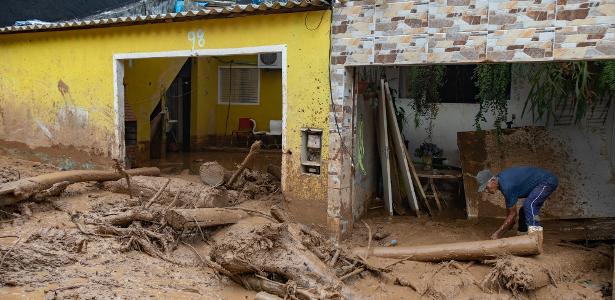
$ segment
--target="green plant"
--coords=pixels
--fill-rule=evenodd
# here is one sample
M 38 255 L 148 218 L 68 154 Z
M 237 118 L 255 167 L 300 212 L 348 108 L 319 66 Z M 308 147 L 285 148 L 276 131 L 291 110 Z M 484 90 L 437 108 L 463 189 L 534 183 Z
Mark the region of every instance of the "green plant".
M 423 142 L 419 147 L 415 149 L 415 156 L 419 157 L 428 156 L 428 155 L 434 157 L 441 157 L 444 151 L 435 144 L 427 142 Z
M 393 105 L 395 112 L 396 120 L 398 124 L 398 126 L 401 132 L 403 132 L 404 127 L 407 122 L 406 112 L 404 108 L 397 103 L 399 102 L 398 93 L 396 89 L 394 89 L 390 88 L 390 91 Z
M 480 106 L 475 118 L 475 126 L 478 131 L 482 130 L 480 122 L 486 122 L 485 113 L 489 111 L 495 116 L 494 125 L 499 142 L 501 142 L 501 138 L 502 124 L 506 122 L 508 110 L 509 91 L 511 74 L 510 64 L 483 64 L 476 67 L 473 77 L 476 86 L 479 90 L 477 96 Z
M 581 121 L 589 111 L 593 110 L 596 106 L 604 101 L 611 101 L 613 92 L 615 92 L 615 61 L 598 62 L 576 61 L 572 62 L 547 63 L 534 66 L 527 75 L 531 86 L 530 91 L 524 105 L 523 114 L 529 109 L 535 121 L 546 119 L 547 125 L 552 118 L 556 118 L 556 113 L 561 111 L 572 110 L 574 123 Z
M 445 76 L 446 67 L 442 65 L 432 65 L 430 66 L 410 67 L 407 85 L 409 87 L 408 92 L 409 98 L 412 98 L 411 107 L 415 112 L 414 119 L 415 127 L 420 127 L 422 119 L 428 121 L 427 132 L 429 141 L 430 140 L 433 127 L 433 121 L 437 116 L 440 100 L 440 90 L 445 83 Z

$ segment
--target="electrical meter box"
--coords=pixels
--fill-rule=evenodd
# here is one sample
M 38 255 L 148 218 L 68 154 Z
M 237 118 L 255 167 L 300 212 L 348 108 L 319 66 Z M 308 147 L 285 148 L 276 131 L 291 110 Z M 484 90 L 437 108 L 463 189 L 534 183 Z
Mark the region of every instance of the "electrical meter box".
M 307 174 L 319 175 L 321 171 L 322 138 L 322 129 L 306 128 L 302 128 L 301 131 L 302 142 L 301 153 L 301 163 L 302 173 Z

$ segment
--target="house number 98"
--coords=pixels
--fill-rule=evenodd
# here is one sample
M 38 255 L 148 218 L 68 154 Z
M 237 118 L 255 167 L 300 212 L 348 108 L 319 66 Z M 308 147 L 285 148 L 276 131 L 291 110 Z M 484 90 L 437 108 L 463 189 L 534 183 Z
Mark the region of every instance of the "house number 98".
M 199 49 L 205 46 L 205 35 L 203 30 L 201 29 L 197 29 L 199 30 L 188 32 L 187 36 L 189 41 L 192 43 L 192 49 L 194 50 L 198 44 Z

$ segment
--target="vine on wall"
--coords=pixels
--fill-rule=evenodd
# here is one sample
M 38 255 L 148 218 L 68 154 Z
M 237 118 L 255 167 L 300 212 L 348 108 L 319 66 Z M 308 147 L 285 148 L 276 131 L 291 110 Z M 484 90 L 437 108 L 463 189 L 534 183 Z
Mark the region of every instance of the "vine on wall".
M 445 66 L 441 65 L 432 65 L 430 66 L 413 67 L 409 68 L 408 85 L 408 96 L 412 99 L 411 106 L 415 112 L 414 119 L 415 127 L 420 127 L 422 121 L 428 121 L 427 132 L 428 140 L 432 138 L 433 121 L 437 116 L 440 99 L 440 90 L 445 83 Z
M 477 97 L 480 106 L 475 118 L 475 128 L 480 131 L 481 127 L 480 123 L 486 121 L 485 112 L 490 112 L 495 116 L 494 125 L 499 141 L 501 137 L 502 124 L 506 122 L 508 111 L 508 105 L 511 76 L 510 64 L 484 64 L 478 65 L 474 71 L 473 80 L 475 81 L 475 85 L 479 90 Z

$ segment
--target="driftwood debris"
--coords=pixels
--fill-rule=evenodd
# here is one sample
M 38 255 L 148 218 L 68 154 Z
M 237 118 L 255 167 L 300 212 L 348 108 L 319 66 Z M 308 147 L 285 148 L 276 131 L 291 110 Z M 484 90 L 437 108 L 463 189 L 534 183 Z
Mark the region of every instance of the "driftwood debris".
M 239 210 L 234 210 L 222 208 L 200 208 L 196 209 L 172 209 L 167 211 L 165 215 L 165 219 L 168 225 L 177 230 L 188 229 L 198 227 L 207 227 L 221 225 L 233 224 L 240 220 L 250 216 L 247 212 Z
M 227 183 L 227 186 L 232 187 L 235 182 L 241 175 L 243 171 L 244 171 L 254 158 L 260 151 L 262 142 L 260 141 L 256 141 L 251 145 L 250 150 L 248 154 L 244 159 L 240 166 L 239 167 L 233 174 Z
M 406 260 L 421 261 L 428 261 L 432 262 L 450 260 L 479 260 L 490 259 L 506 255 L 525 256 L 541 254 L 542 250 L 542 231 L 531 232 L 527 235 L 505 238 L 496 240 L 492 240 L 452 243 L 422 246 L 402 247 L 375 247 L 369 250 L 369 255 L 381 257 L 394 258 L 401 258 Z M 367 255 L 367 248 L 363 247 L 353 249 L 353 253 L 362 256 Z
M 282 176 L 281 175 L 281 168 L 280 166 L 272 165 L 268 165 L 267 168 L 267 173 L 271 174 L 273 176 L 279 181 L 281 181 Z
M 177 195 L 177 193 L 181 193 L 176 202 L 175 206 L 189 208 L 212 207 L 224 207 L 231 206 L 237 203 L 238 199 L 238 192 L 224 189 L 225 188 L 214 188 L 201 183 L 189 181 L 178 178 L 170 178 L 168 185 L 161 193 L 159 202 L 164 203 L 170 203 Z M 169 178 L 145 176 L 133 176 L 131 179 L 132 194 L 151 198 L 166 185 Z M 120 180 L 105 183 L 105 188 L 114 192 L 129 193 L 128 187 L 125 178 Z
M 201 165 L 199 169 L 199 174 L 202 182 L 211 186 L 215 187 L 220 186 L 227 182 L 232 175 L 232 171 L 230 171 L 225 168 L 216 161 L 206 162 Z
M 72 170 L 50 173 L 28 178 L 24 178 L 19 180 L 0 185 L 0 206 L 12 204 L 29 199 L 41 200 L 41 195 L 54 195 L 61 191 L 70 184 L 81 182 L 96 181 L 100 182 L 117 180 L 124 177 L 124 175 L 116 171 L 88 170 Z M 125 171 L 130 176 L 142 175 L 157 176 L 161 173 L 158 168 L 138 168 Z

